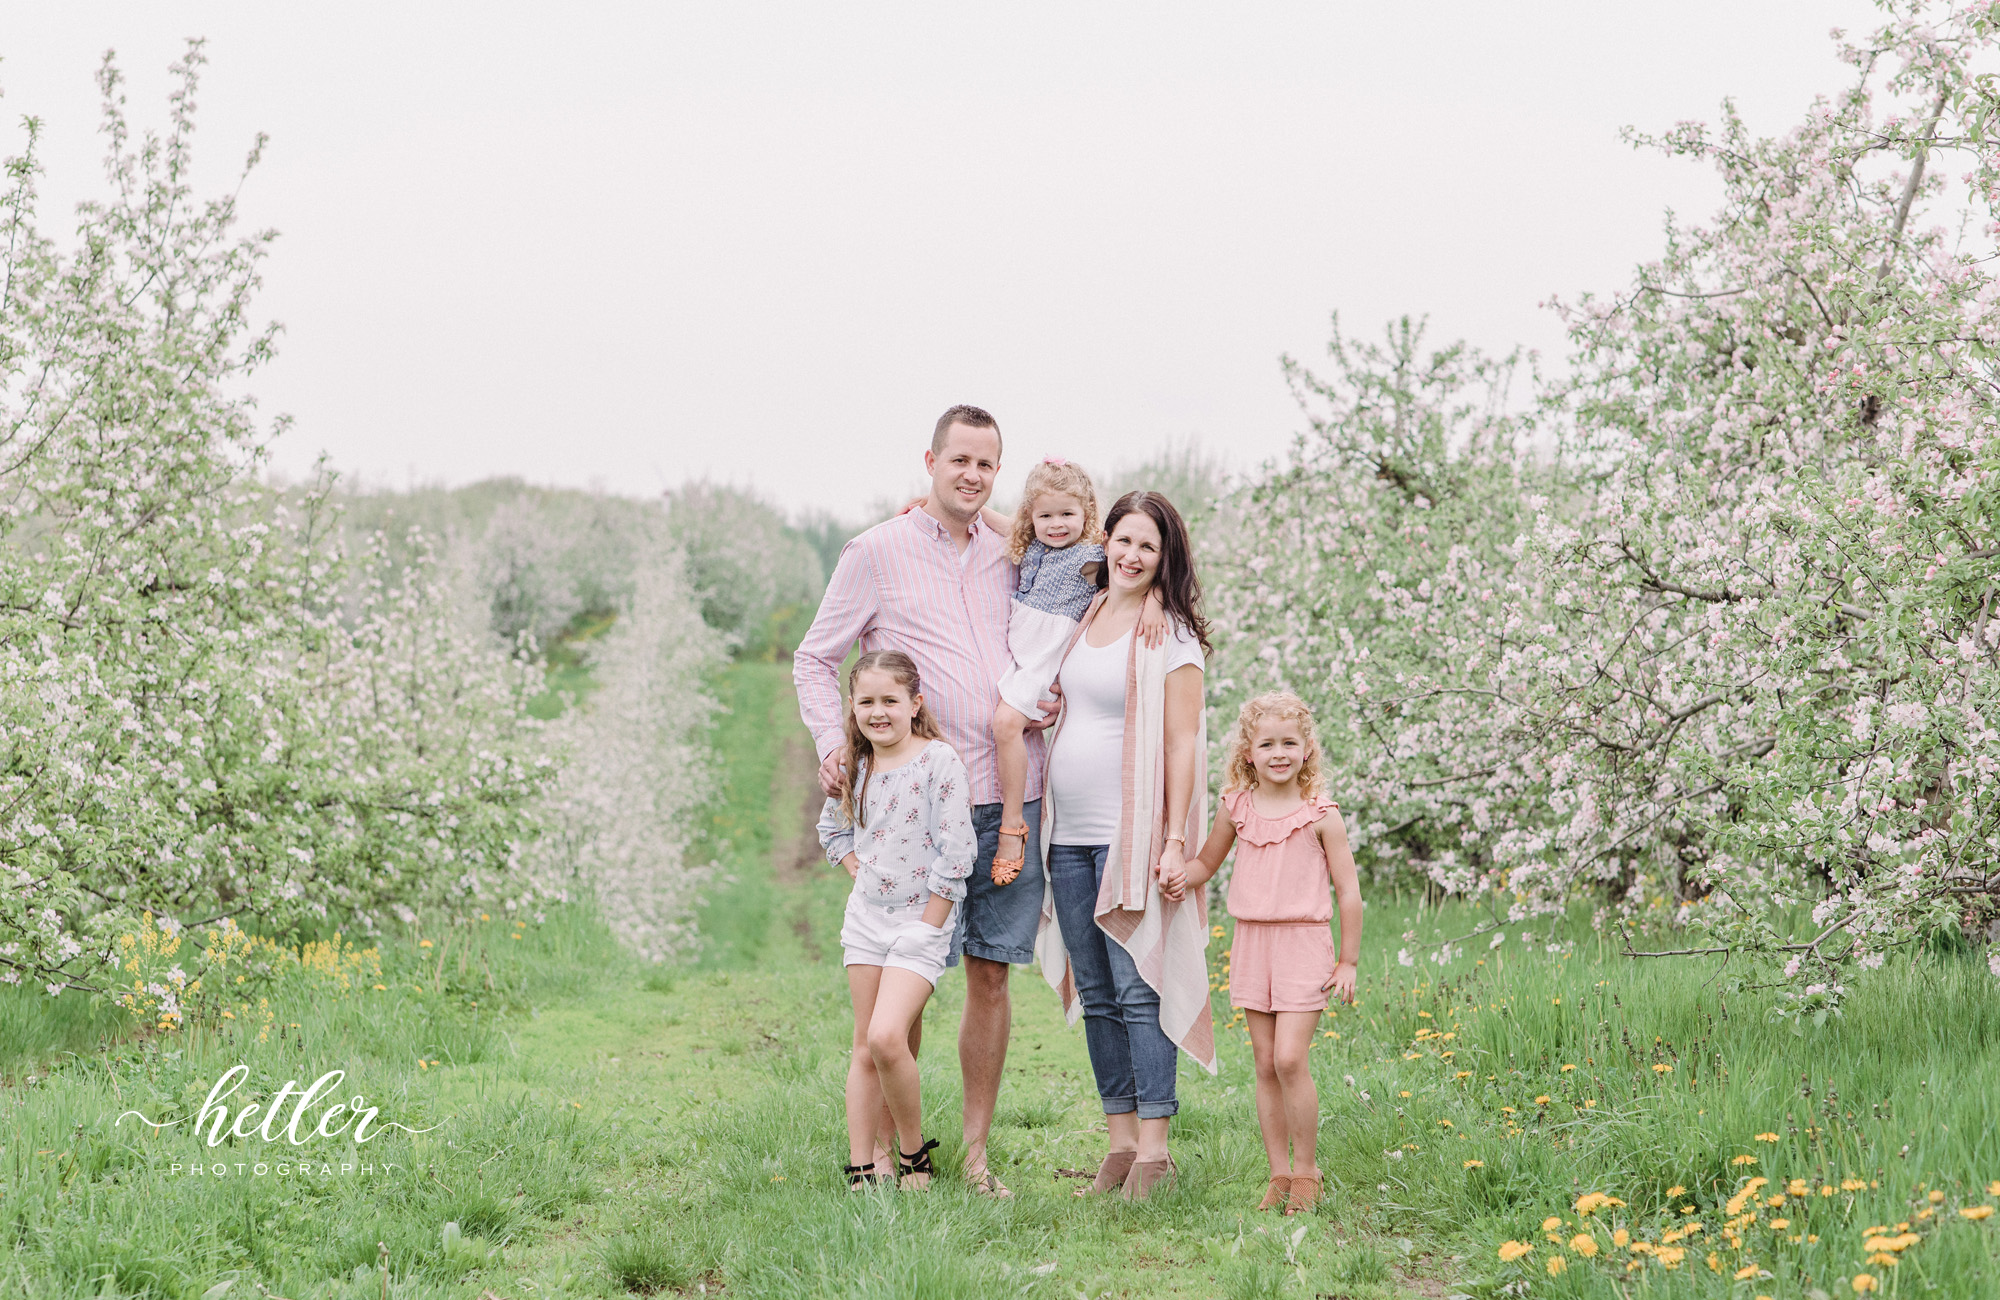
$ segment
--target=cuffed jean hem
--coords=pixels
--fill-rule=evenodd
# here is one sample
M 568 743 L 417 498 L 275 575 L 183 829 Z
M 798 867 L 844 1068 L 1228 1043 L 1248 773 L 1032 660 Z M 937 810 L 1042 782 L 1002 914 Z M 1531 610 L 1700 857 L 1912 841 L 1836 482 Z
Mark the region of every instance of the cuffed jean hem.
M 962 955 L 980 958 L 1000 963 L 1025 965 L 1034 962 L 1033 949 L 1000 949 L 978 944 L 966 944 L 962 950 Z
M 1178 1100 L 1140 1102 L 1135 1097 L 1117 1098 L 1106 1098 L 1102 1100 L 1102 1112 L 1108 1116 L 1136 1113 L 1141 1120 L 1164 1118 L 1170 1118 L 1176 1115 L 1178 1110 Z

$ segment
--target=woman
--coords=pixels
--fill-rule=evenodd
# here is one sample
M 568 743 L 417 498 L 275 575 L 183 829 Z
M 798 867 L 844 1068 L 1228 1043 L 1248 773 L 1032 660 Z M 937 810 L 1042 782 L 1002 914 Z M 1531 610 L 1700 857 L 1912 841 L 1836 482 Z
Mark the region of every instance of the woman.
M 1176 1172 L 1167 1144 L 1170 1119 L 1176 1111 L 1177 1044 L 1214 1073 L 1215 1057 L 1206 966 L 1206 894 L 1197 888 L 1178 901 L 1163 898 L 1158 881 L 1179 876 L 1189 834 L 1200 835 L 1207 822 L 1202 664 L 1209 647 L 1187 530 L 1173 505 L 1157 493 L 1132 492 L 1119 499 L 1106 517 L 1106 560 L 1098 576 L 1099 591 L 1061 660 L 1062 712 L 1050 743 L 1046 787 L 1047 889 L 1037 950 L 1045 977 L 1059 991 L 1072 1024 L 1080 1013 L 1110 1135 L 1109 1152 L 1086 1194 L 1120 1188 L 1128 1199 L 1145 1198 L 1156 1183 Z M 1132 634 L 1150 592 L 1158 592 L 1173 635 L 1150 649 Z

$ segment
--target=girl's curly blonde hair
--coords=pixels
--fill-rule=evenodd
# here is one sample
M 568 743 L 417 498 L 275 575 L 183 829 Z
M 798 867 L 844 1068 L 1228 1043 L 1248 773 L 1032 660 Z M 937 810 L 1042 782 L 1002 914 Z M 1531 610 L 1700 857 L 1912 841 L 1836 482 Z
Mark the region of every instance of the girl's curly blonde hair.
M 1257 729 L 1264 721 L 1274 718 L 1294 721 L 1299 725 L 1307 750 L 1296 779 L 1302 796 L 1308 799 L 1323 794 L 1320 768 L 1321 753 L 1312 712 L 1302 699 L 1288 691 L 1272 691 L 1248 700 L 1240 709 L 1227 766 L 1225 793 L 1254 788 L 1258 782 L 1251 756 L 1251 745 Z
M 1102 542 L 1098 501 L 1092 480 L 1079 465 L 1051 456 L 1038 463 L 1028 475 L 1016 513 L 1008 550 L 1009 559 L 1018 564 L 1035 538 L 1033 516 L 1035 503 L 1040 496 L 1050 493 L 1061 493 L 1073 496 L 1083 505 L 1084 518 L 1082 532 L 1075 542 Z

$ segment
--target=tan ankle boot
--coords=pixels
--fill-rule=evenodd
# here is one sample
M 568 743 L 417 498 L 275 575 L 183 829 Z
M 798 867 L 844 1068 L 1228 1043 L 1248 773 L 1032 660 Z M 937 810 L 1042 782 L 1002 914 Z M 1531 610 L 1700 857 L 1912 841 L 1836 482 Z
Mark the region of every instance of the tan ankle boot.
M 1075 1195 L 1084 1196 L 1109 1192 L 1122 1188 L 1136 1155 L 1134 1151 L 1109 1152 L 1101 1165 L 1093 1182 L 1088 1187 L 1077 1189 Z
M 1170 1156 L 1160 1161 L 1135 1161 L 1131 1167 L 1122 1190 L 1123 1197 L 1128 1200 L 1146 1200 L 1155 1186 L 1164 1182 L 1169 1186 L 1177 1173 L 1177 1167 Z

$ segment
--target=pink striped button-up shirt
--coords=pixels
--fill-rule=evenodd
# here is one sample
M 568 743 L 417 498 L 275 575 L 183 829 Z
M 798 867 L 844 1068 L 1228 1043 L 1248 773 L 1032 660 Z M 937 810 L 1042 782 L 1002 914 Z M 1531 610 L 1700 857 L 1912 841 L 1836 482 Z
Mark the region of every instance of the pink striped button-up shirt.
M 873 527 L 849 542 L 842 552 L 811 627 L 794 654 L 793 675 L 802 717 L 822 759 L 845 741 L 840 666 L 857 640 L 864 652 L 892 648 L 909 654 L 918 667 L 924 700 L 967 769 L 974 804 L 998 803 L 1002 799 L 990 721 L 999 702 L 998 682 L 1013 667 L 1006 636 L 1018 569 L 1006 556 L 1006 539 L 976 519 L 969 526 L 969 545 L 961 554 L 943 523 L 921 509 L 914 509 Z M 1032 801 L 1042 794 L 1044 754 L 1040 733 L 1028 737 L 1029 772 L 1024 799 Z

